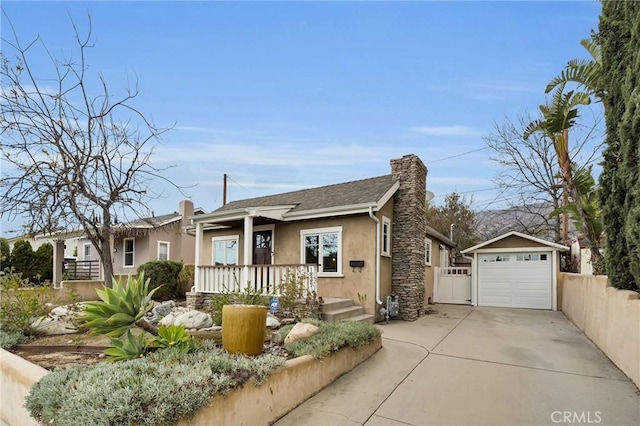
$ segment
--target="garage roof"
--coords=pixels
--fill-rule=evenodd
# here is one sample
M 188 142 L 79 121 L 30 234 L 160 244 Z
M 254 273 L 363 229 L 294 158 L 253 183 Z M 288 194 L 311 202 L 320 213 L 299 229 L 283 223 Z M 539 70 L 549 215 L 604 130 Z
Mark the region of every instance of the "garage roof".
M 531 242 L 539 246 L 548 246 L 550 249 L 562 251 L 568 251 L 569 247 L 559 244 L 547 241 L 539 238 L 513 231 L 507 233 L 487 241 L 466 249 L 461 251 L 462 254 L 465 254 L 474 252 L 491 245 L 499 241 L 513 236 L 518 237 Z

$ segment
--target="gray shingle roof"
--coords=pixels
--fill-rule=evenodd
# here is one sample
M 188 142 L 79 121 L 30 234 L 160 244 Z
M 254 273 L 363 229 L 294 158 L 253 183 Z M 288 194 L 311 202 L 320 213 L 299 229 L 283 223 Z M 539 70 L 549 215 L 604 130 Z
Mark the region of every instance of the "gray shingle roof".
M 128 228 L 149 227 L 156 227 L 171 221 L 179 219 L 181 217 L 179 213 L 175 212 L 173 213 L 161 215 L 138 219 L 128 222 L 124 226 Z
M 362 204 L 379 202 L 393 186 L 395 182 L 391 174 L 361 180 L 302 190 L 256 198 L 233 201 L 214 211 L 220 212 L 253 207 L 260 207 L 284 205 L 297 205 L 290 212 L 296 212 Z

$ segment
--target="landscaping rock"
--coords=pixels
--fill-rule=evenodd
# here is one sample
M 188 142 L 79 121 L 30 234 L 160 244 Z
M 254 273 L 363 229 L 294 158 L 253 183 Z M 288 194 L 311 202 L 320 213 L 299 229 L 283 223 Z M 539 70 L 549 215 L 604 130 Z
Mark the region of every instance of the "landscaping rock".
M 291 330 L 284 340 L 285 344 L 295 341 L 303 339 L 315 335 L 319 331 L 319 327 L 312 324 L 304 323 L 297 323 Z
M 200 329 L 210 327 L 214 324 L 213 323 L 211 316 L 202 312 L 196 311 L 189 311 L 178 316 L 173 324 L 178 325 L 183 324 L 186 329 Z
M 280 326 L 280 322 L 278 318 L 274 315 L 270 313 L 267 313 L 266 323 L 266 327 L 270 329 L 278 329 Z
M 158 317 L 160 319 L 168 315 L 175 307 L 176 306 L 174 301 L 170 300 L 168 301 L 162 302 L 154 306 L 152 310 L 154 317 Z
M 75 325 L 68 321 L 62 321 L 58 319 L 54 318 L 46 317 L 41 317 L 31 324 L 32 329 L 39 334 L 51 335 L 68 334 L 76 333 L 78 330 Z

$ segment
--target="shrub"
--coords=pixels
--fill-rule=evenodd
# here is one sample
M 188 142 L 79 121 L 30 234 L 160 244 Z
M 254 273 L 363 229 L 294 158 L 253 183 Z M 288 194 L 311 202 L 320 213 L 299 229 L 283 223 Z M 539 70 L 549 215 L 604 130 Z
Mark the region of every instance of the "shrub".
M 46 281 L 51 281 L 53 278 L 53 246 L 49 243 L 45 243 L 36 250 L 34 254 L 34 272 L 33 281 L 37 280 L 39 284 Z
M 155 352 L 145 358 L 126 361 L 116 364 L 101 364 L 90 366 L 75 366 L 54 370 L 34 385 L 26 399 L 26 407 L 34 418 L 43 424 L 70 425 L 86 424 L 97 425 L 132 424 L 143 425 L 175 424 L 179 419 L 191 416 L 209 403 L 215 394 L 224 394 L 234 388 L 241 386 L 253 376 L 261 384 L 270 373 L 287 361 L 284 356 L 268 355 L 252 358 L 228 354 L 206 341 L 203 348 L 190 353 L 182 353 L 178 350 L 171 349 Z
M 5 332 L 0 329 L 0 348 L 6 349 L 10 349 L 16 346 L 16 345 L 24 343 L 28 341 L 28 337 L 20 332 Z
M 19 240 L 15 242 L 11 256 L 11 264 L 15 272 L 21 274 L 23 278 L 27 280 L 27 284 L 31 282 L 32 278 L 35 274 L 35 254 L 29 241 L 23 240 Z
M 46 306 L 54 301 L 54 299 L 49 286 L 39 287 L 30 287 L 28 279 L 23 279 L 21 274 L 17 274 L 10 270 L 5 273 L 0 279 L 0 328 L 5 332 L 17 332 L 26 335 L 34 334 L 31 325 L 32 321 L 36 318 L 44 316 L 48 313 Z
M 332 352 L 336 351 L 344 347 L 359 348 L 371 342 L 381 334 L 380 330 L 370 324 L 352 321 L 324 322 L 316 320 L 306 320 L 305 322 L 318 326 L 320 329 L 317 334 L 309 338 L 285 344 L 285 348 L 296 356 L 311 354 L 314 358 L 319 359 L 326 357 Z M 293 326 L 287 326 L 280 329 L 280 333 L 283 339 L 284 339 Z
M 143 273 L 150 281 L 150 289 L 159 289 L 155 294 L 154 300 L 162 301 L 171 299 L 175 297 L 178 286 L 178 277 L 183 266 L 182 262 L 172 261 L 150 261 L 139 266 L 137 272 L 139 274 Z
M 297 274 L 295 271 L 289 270 L 286 275 L 280 286 L 280 290 L 279 303 L 281 312 L 279 316 L 292 317 L 299 321 L 305 318 L 321 319 L 320 306 L 315 291 L 308 291 L 308 284 L 309 276 L 305 274 Z
M 182 298 L 186 292 L 189 292 L 194 285 L 195 281 L 195 265 L 189 264 L 183 266 L 178 276 L 178 287 L 176 291 L 176 296 Z

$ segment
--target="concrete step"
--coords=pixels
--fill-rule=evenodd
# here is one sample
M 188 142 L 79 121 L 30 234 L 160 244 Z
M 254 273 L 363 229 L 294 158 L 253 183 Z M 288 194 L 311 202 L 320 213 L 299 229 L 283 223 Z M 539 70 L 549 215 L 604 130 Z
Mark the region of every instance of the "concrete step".
M 375 319 L 374 315 L 367 314 L 364 314 L 355 316 L 345 319 L 348 321 L 355 321 L 373 324 L 375 323 Z
M 326 321 L 330 322 L 342 320 L 364 314 L 364 308 L 361 306 L 350 306 L 345 308 L 332 309 L 328 311 L 323 308 L 322 318 Z
M 353 299 L 335 298 L 328 297 L 323 299 L 323 311 L 329 311 L 337 309 L 346 308 L 354 305 Z

